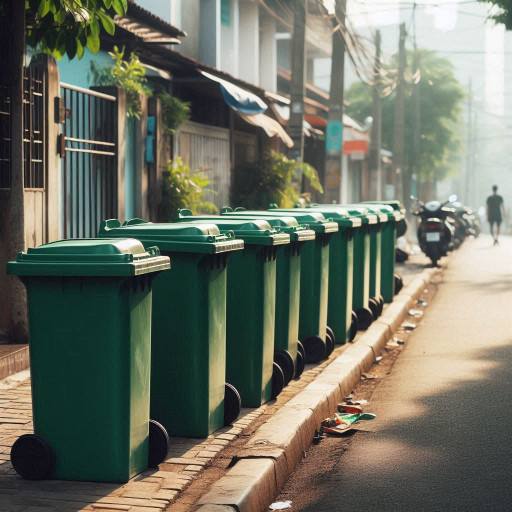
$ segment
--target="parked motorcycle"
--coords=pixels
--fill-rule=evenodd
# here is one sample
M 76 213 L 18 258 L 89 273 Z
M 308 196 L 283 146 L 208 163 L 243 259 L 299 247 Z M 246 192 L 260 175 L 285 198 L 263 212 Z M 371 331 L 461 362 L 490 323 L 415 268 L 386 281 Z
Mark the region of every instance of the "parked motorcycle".
M 470 208 L 464 205 L 458 201 L 454 201 L 449 205 L 455 209 L 455 214 L 464 230 L 464 236 L 469 236 L 478 237 L 480 233 L 480 222 L 478 217 L 474 211 Z
M 460 240 L 455 238 L 456 225 L 456 221 L 454 217 L 454 209 L 447 207 L 449 202 L 457 199 L 452 196 L 446 202 L 432 201 L 424 203 L 411 195 L 411 199 L 417 202 L 417 207 L 412 213 L 420 218 L 420 222 L 417 229 L 417 234 L 418 242 L 422 251 L 431 259 L 433 265 L 436 267 L 440 258 L 447 255 L 448 251 L 454 249 L 455 245 L 460 243 Z

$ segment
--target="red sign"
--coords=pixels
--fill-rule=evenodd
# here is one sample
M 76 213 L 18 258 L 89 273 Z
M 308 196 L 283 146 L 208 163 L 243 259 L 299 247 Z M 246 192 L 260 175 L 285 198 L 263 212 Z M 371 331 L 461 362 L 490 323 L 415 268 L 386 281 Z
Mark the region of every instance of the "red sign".
M 367 140 L 345 140 L 343 146 L 343 151 L 345 155 L 350 155 L 354 153 L 362 153 L 367 154 L 368 150 L 369 144 Z

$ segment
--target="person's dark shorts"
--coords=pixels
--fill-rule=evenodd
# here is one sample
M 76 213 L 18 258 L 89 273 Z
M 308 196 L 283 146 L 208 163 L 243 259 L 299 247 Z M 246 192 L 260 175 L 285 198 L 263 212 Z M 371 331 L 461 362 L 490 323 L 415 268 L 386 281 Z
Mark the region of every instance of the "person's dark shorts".
M 500 224 L 501 226 L 502 220 L 501 216 L 492 216 L 494 217 L 489 217 L 489 223 L 492 227 L 496 223 L 499 228 Z

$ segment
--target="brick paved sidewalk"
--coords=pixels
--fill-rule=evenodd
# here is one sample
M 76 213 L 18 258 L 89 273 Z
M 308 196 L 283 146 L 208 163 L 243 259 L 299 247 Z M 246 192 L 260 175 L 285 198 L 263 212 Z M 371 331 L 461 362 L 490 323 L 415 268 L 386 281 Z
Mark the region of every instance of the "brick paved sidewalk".
M 147 471 L 131 480 L 126 485 L 83 482 L 58 481 L 54 480 L 34 482 L 22 480 L 14 471 L 9 460 L 10 448 L 19 435 L 33 432 L 30 381 L 28 377 L 20 382 L 15 382 L 5 388 L 0 387 L 0 512 L 38 512 L 87 510 L 145 512 L 165 511 L 177 498 L 182 496 L 186 489 L 219 454 L 241 435 L 248 437 L 253 430 L 313 380 L 345 347 L 338 347 L 328 360 L 317 366 L 308 366 L 299 381 L 292 381 L 276 400 L 257 409 L 244 409 L 239 420 L 230 427 L 222 429 L 206 439 L 171 438 L 171 445 L 168 457 L 160 466 L 158 471 L 154 470 Z M 191 501 L 195 501 L 195 496 L 191 496 Z

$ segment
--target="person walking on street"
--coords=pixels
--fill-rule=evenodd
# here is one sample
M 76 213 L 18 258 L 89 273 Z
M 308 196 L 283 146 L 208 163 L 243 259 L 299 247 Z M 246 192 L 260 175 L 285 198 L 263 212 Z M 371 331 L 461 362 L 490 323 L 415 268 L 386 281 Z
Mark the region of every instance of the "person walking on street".
M 493 237 L 494 241 L 494 245 L 498 245 L 499 242 L 498 239 L 500 232 L 500 228 L 502 221 L 503 217 L 504 203 L 502 196 L 498 195 L 497 192 L 498 188 L 497 185 L 493 185 L 492 189 L 493 193 L 487 199 L 486 205 L 487 207 L 487 216 L 490 227 L 491 236 Z M 496 234 L 494 231 L 494 225 L 496 225 Z

